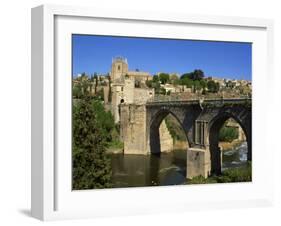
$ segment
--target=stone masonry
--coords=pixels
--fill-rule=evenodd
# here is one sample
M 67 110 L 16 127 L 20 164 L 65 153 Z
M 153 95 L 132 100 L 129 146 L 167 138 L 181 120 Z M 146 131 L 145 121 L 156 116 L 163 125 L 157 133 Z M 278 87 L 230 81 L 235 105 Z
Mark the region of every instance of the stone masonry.
M 169 152 L 173 150 L 173 139 L 167 127 L 165 120 L 163 120 L 159 127 L 159 134 L 161 139 L 160 140 L 160 144 L 161 152 Z
M 110 74 L 112 83 L 111 84 L 111 94 L 112 98 L 111 103 L 111 111 L 115 119 L 115 123 L 119 123 L 120 119 L 120 111 L 119 107 L 121 103 L 132 104 L 144 104 L 150 99 L 154 97 L 154 89 L 147 88 L 145 84 L 146 81 L 152 79 L 149 73 L 145 72 L 137 71 L 129 71 L 127 59 L 120 57 L 116 57 L 118 58 L 113 59 Z
M 158 102 L 160 103 L 152 102 L 140 105 L 132 104 L 120 104 L 120 115 L 121 137 L 124 142 L 124 154 L 142 154 L 160 153 L 164 148 L 160 138 L 161 136 L 159 128 L 164 119 L 168 114 L 172 114 L 178 121 L 185 132 L 188 141 L 187 154 L 187 178 L 192 178 L 200 175 L 207 177 L 212 174 L 221 174 L 221 151 L 218 145 L 218 136 L 220 128 L 229 118 L 233 118 L 242 128 L 244 132 L 248 146 L 248 159 L 250 162 L 252 157 L 251 122 L 251 104 L 248 99 L 229 99 L 225 100 L 205 100 L 204 103 L 202 101 Z

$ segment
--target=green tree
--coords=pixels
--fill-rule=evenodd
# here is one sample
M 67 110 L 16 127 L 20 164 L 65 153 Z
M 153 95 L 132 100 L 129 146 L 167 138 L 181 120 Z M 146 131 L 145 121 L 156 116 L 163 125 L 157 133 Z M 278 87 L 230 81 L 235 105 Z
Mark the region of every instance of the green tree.
M 73 90 L 72 93 L 73 97 L 78 99 L 82 97 L 83 94 L 81 85 L 80 84 L 79 82 L 78 84 L 74 84 L 73 86 Z
M 166 84 L 169 80 L 169 76 L 170 78 L 169 74 L 165 73 L 160 73 L 159 75 L 159 79 L 161 83 L 162 84 Z
M 110 111 L 105 111 L 104 107 L 101 101 L 97 100 L 93 100 L 95 101 L 92 101 L 92 106 L 95 110 L 96 116 L 98 121 L 97 124 L 100 128 L 102 133 L 100 134 L 106 139 L 107 143 L 109 141 L 111 141 L 111 135 L 110 135 L 112 131 L 115 126 L 114 121 L 114 119 Z
M 155 90 L 155 93 L 158 94 L 160 93 L 160 83 L 158 82 L 156 83 L 152 83 L 152 88 L 156 89 Z
M 146 85 L 148 88 L 152 88 L 153 82 L 152 80 L 146 80 Z
M 202 70 L 198 69 L 194 70 L 191 74 L 191 79 L 194 80 L 200 80 L 204 78 L 204 72 Z
M 101 126 L 101 121 L 99 120 L 101 112 L 100 106 L 93 101 L 90 96 L 86 96 L 76 103 L 73 108 L 73 172 L 72 176 L 73 178 L 72 187 L 76 190 L 85 189 L 104 188 L 111 187 L 111 169 L 110 162 L 105 152 L 107 135 L 106 135 L 106 128 Z
M 203 90 L 207 88 L 207 84 L 206 80 L 203 79 L 201 80 L 200 81 L 201 88 L 203 88 Z
M 238 130 L 237 128 L 229 127 L 228 127 L 224 125 L 220 130 L 219 133 L 219 140 L 222 141 L 231 142 L 236 139 L 238 138 Z
M 205 88 L 202 90 L 202 94 L 205 95 L 207 94 L 207 92 Z
M 94 88 L 95 95 L 97 93 L 98 81 L 98 77 L 96 72 L 94 75 L 95 85 L 95 90 Z
M 111 87 L 111 77 L 108 73 L 109 88 L 108 101 L 109 102 L 113 101 L 112 100 L 112 97 L 111 90 L 112 92 Z
M 99 89 L 95 95 L 95 99 L 97 99 L 101 101 L 104 101 L 104 89 L 102 88 L 100 89 Z
M 184 77 L 180 80 L 181 82 L 180 83 L 181 85 L 185 85 L 187 88 L 191 88 L 193 85 L 193 81 L 188 77 Z
M 186 79 L 191 79 L 191 73 L 185 73 L 181 75 L 180 79 L 182 80 L 188 78 Z
M 162 87 L 159 89 L 159 94 L 166 95 L 166 89 Z
M 207 87 L 209 92 L 213 93 L 217 93 L 219 90 L 219 83 L 214 82 L 216 81 L 211 80 L 207 82 Z
M 158 75 L 154 75 L 153 77 L 153 81 L 154 83 L 158 82 L 159 84 L 159 76 Z
M 194 82 L 193 80 L 193 85 L 195 90 L 200 90 L 202 88 L 201 84 L 199 80 L 195 80 Z
M 204 78 L 204 72 L 202 71 L 203 70 L 197 69 L 192 72 L 188 73 L 184 73 L 181 77 L 181 79 L 190 78 L 188 79 L 195 80 L 200 80 Z
M 149 88 L 153 88 L 155 89 L 155 93 L 158 94 L 160 93 L 160 86 L 159 77 L 158 75 L 154 75 L 152 80 L 148 80 L 147 79 L 146 84 Z

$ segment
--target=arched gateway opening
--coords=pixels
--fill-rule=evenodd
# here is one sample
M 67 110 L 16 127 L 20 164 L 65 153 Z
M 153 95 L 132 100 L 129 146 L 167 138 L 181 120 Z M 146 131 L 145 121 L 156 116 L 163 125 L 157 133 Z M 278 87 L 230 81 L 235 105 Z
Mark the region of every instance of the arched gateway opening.
M 231 114 L 224 114 L 217 117 L 210 123 L 209 136 L 209 146 L 211 161 L 211 175 L 220 175 L 224 169 L 236 168 L 245 165 L 247 161 L 251 161 L 251 136 L 249 127 L 242 122 Z
M 187 150 L 189 146 L 189 143 L 185 132 L 182 125 L 176 116 L 172 112 L 168 111 L 160 111 L 152 120 L 150 126 L 149 140 L 150 150 L 150 154 L 160 154 L 164 152 L 168 152 L 174 149 L 182 149 Z M 169 140 L 169 136 L 173 141 L 172 145 L 168 140 L 165 144 L 165 139 Z
M 171 185 L 182 184 L 186 179 L 186 161 L 187 155 L 186 153 L 189 146 L 188 143 L 185 131 L 184 131 L 183 127 L 178 119 L 172 112 L 168 111 L 160 111 L 152 120 L 150 126 L 149 141 L 151 158 L 150 165 L 150 175 L 149 179 L 153 185 Z

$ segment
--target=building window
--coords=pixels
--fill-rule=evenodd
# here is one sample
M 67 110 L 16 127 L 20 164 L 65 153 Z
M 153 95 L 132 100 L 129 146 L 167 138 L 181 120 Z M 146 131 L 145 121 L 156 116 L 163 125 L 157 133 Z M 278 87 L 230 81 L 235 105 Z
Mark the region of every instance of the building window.
M 120 72 L 120 65 L 118 65 L 118 69 Z
M 121 91 L 123 92 L 123 87 L 121 87 Z

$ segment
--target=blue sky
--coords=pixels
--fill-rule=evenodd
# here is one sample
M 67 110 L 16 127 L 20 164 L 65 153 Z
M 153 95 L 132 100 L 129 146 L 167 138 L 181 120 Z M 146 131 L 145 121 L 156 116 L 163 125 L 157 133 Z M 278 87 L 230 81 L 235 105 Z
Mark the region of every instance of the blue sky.
M 158 72 L 177 73 L 181 74 L 192 71 L 195 69 L 199 69 L 203 70 L 206 76 L 220 77 L 225 78 L 251 80 L 252 74 L 252 47 L 251 43 L 222 42 L 183 40 L 146 38 L 117 37 L 109 36 L 82 35 L 72 35 L 73 63 L 73 75 L 84 72 L 91 75 L 95 72 L 99 74 L 105 74 L 110 71 L 112 58 L 117 56 L 121 56 L 127 58 L 129 66 L 129 70 L 133 70 L 138 69 L 142 71 L 150 72 L 152 75 Z

